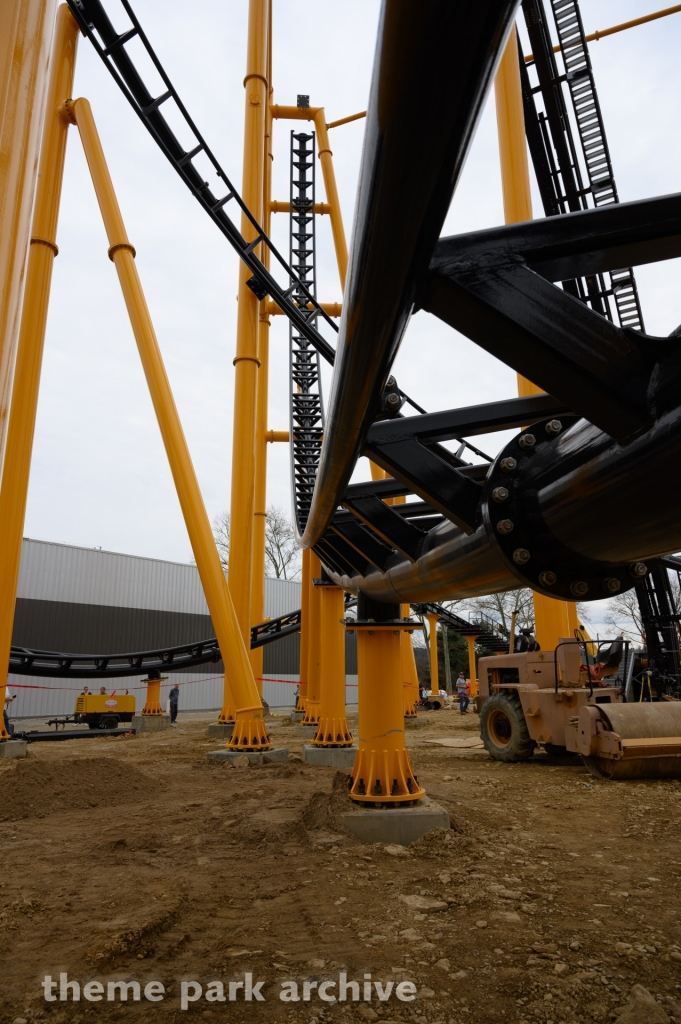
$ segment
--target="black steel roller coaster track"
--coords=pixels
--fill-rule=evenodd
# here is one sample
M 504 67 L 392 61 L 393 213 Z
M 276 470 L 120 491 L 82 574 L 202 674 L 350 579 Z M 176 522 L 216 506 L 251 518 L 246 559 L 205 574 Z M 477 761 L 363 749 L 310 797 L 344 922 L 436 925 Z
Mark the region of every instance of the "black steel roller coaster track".
M 127 0 L 120 2 L 133 26 L 119 35 L 99 0 L 66 0 L 74 16 L 133 109 L 196 199 L 222 232 L 253 275 L 248 284 L 260 300 L 269 294 L 300 332 L 329 363 L 333 364 L 335 352 L 316 328 L 317 318 L 321 315 L 334 331 L 339 330 L 276 247 L 248 208 L 193 121 L 170 80 Z M 126 47 L 135 37 L 141 43 L 165 85 L 165 91 L 154 98 Z M 161 112 L 161 106 L 173 101 L 177 111 L 196 143 L 186 151 Z M 254 252 L 260 244 L 265 246 L 291 282 L 285 287 L 280 285 Z M 254 240 L 247 242 L 224 208 L 232 199 L 255 230 Z M 207 158 L 224 190 L 223 196 L 217 196 L 192 161 L 202 155 Z M 316 310 L 316 317 L 311 320 L 291 298 L 294 291 L 304 295 Z
M 202 664 L 220 662 L 221 654 L 217 639 L 210 638 L 205 640 L 153 651 L 109 654 L 73 654 L 41 651 L 15 646 L 11 648 L 9 671 L 14 674 L 50 677 L 73 678 L 87 678 L 136 676 L 153 671 L 182 671 Z M 251 627 L 251 650 L 300 631 L 301 613 L 299 609 L 284 615 L 264 622 Z

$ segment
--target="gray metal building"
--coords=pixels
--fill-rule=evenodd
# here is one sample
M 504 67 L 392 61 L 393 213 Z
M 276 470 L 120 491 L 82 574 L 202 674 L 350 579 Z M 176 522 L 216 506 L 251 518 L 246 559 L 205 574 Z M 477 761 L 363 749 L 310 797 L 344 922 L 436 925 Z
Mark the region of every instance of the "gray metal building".
M 13 645 L 74 654 L 147 651 L 215 636 L 196 566 L 53 543 L 24 539 L 13 634 Z M 18 696 L 11 706 L 12 718 L 72 713 L 75 697 L 82 689 L 81 681 L 10 675 L 9 690 Z M 299 635 L 293 635 L 264 647 L 263 698 L 272 706 L 293 706 L 299 674 Z M 171 673 L 166 688 L 176 680 L 180 685 L 182 710 L 217 709 L 222 705 L 223 673 L 221 662 L 189 671 Z M 267 578 L 265 582 L 266 617 L 273 618 L 300 608 L 300 583 Z M 356 703 L 356 677 L 354 637 L 348 637 L 346 662 L 348 703 Z M 112 684 L 135 693 L 141 709 L 145 688 L 140 679 L 126 677 Z

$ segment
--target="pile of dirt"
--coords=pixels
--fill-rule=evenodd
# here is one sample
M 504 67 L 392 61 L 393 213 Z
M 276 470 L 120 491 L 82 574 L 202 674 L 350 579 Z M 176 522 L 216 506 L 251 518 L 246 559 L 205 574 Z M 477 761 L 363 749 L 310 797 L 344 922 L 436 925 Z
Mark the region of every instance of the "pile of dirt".
M 348 795 L 349 787 L 349 774 L 338 770 L 333 778 L 332 786 L 330 791 L 317 791 L 311 795 L 301 816 L 301 823 L 308 832 L 314 833 L 320 830 L 330 830 L 335 832 L 346 833 L 345 829 L 339 824 L 338 816 L 345 811 L 353 809 L 353 805 Z
M 103 757 L 84 757 L 48 762 L 29 759 L 15 761 L 11 769 L 0 773 L 0 821 L 40 817 L 64 811 L 133 803 L 156 795 L 161 787 L 158 781 L 120 760 Z

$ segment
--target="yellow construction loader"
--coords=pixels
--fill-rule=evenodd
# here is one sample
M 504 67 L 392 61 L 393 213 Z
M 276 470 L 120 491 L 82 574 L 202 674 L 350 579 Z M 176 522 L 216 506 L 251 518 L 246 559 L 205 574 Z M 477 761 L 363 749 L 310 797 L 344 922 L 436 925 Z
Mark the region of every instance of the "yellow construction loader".
M 639 699 L 631 699 L 635 692 L 629 685 L 636 655 L 621 637 L 590 654 L 593 645 L 580 637 L 561 639 L 554 650 L 537 650 L 480 658 L 478 669 L 480 693 L 475 704 L 480 713 L 481 740 L 492 757 L 503 762 L 528 760 L 540 743 L 549 754 L 578 754 L 594 774 L 607 779 L 681 777 L 681 701 L 663 697 L 654 701 L 652 691 L 647 700 L 639 687 Z

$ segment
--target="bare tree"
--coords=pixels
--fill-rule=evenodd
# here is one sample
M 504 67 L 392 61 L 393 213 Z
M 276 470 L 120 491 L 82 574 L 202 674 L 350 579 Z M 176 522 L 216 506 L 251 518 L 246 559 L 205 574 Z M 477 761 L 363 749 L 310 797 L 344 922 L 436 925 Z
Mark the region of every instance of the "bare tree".
M 290 520 L 281 508 L 274 506 L 270 506 L 267 511 L 265 552 L 266 556 L 266 576 L 292 580 L 299 576 L 301 569 L 301 563 L 300 550 L 296 542 L 294 529 Z
M 229 558 L 230 528 L 230 515 L 226 510 L 214 517 L 212 525 L 213 529 L 213 533 L 220 558 L 223 568 L 226 570 L 228 566 Z
M 531 627 L 534 623 L 533 591 L 528 588 L 514 590 L 485 596 L 461 602 L 457 610 L 471 612 L 474 618 L 476 612 L 485 614 L 500 622 L 505 629 L 510 629 L 511 617 L 514 609 L 517 613 L 516 618 L 516 628 L 524 628 Z
M 296 544 L 293 526 L 283 509 L 271 505 L 266 515 L 265 562 L 265 576 L 293 580 L 299 576 L 301 569 L 300 550 Z M 230 539 L 230 514 L 226 511 L 215 516 L 213 523 L 213 532 L 223 568 L 227 569 L 229 561 Z

